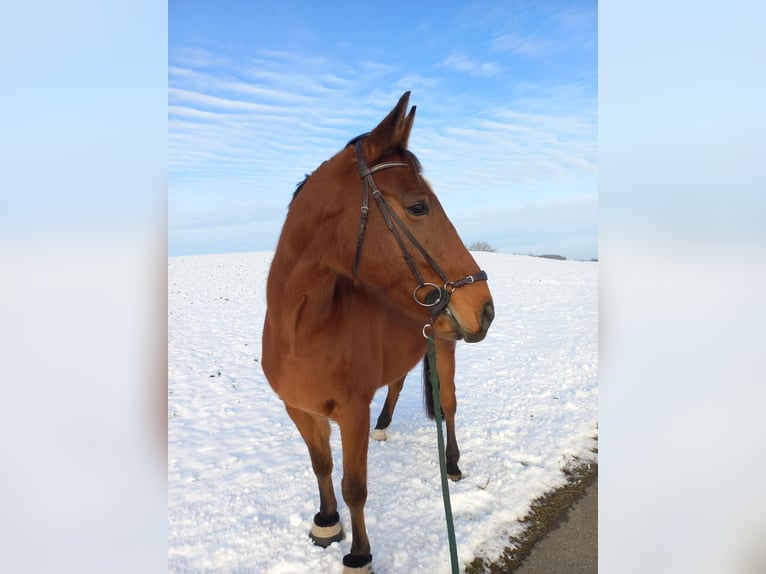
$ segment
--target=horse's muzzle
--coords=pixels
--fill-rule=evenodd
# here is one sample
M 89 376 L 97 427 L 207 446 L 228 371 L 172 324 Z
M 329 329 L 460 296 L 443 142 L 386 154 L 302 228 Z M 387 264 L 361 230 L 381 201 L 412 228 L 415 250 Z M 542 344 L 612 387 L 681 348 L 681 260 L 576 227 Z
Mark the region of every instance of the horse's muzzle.
M 477 319 L 478 330 L 469 330 L 460 323 L 452 312 L 449 306 L 444 309 L 442 316 L 447 320 L 451 327 L 451 331 L 450 335 L 456 340 L 464 340 L 468 343 L 480 342 L 484 339 L 493 320 L 495 315 L 494 306 L 491 300 L 487 300 L 484 304 Z

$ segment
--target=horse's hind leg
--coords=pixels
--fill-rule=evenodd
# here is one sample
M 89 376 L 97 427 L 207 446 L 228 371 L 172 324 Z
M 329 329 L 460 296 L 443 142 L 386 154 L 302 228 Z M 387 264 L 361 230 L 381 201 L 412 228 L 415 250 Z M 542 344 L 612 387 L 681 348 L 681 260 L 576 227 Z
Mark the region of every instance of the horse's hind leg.
M 372 573 L 370 547 L 365 525 L 364 511 L 367 495 L 367 462 L 370 415 L 369 403 L 361 403 L 357 405 L 347 405 L 338 420 L 341 433 L 343 460 L 342 494 L 350 513 L 352 528 L 352 542 L 350 553 L 343 557 L 344 573 Z
M 332 481 L 332 473 L 333 463 L 329 440 L 331 428 L 327 418 L 286 406 L 286 410 L 298 429 L 308 448 L 314 472 L 318 481 L 320 500 L 320 508 L 313 521 L 310 536 L 317 545 L 325 547 L 336 541 L 341 540 L 344 536 L 337 510 L 337 504 Z
M 383 441 L 387 439 L 386 430 L 391 422 L 393 413 L 404 383 L 405 376 L 399 381 L 388 386 L 386 398 L 382 409 L 377 421 L 375 428 L 372 433 L 372 438 L 379 441 Z
M 462 473 L 458 466 L 460 454 L 456 439 L 455 426 L 455 419 L 457 407 L 454 378 L 455 374 L 455 342 L 437 338 L 435 341 L 437 357 L 437 367 L 440 383 L 441 404 L 446 426 L 447 443 L 445 448 L 447 472 L 450 479 L 456 481 L 462 479 Z

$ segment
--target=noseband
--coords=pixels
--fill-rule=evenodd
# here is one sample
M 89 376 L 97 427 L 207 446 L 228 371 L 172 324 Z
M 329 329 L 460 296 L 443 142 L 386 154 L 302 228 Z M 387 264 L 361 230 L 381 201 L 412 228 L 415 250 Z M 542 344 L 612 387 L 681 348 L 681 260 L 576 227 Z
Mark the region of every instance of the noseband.
M 448 305 L 451 294 L 458 288 L 479 281 L 487 281 L 487 274 L 483 270 L 473 275 L 468 275 L 456 281 L 450 281 L 436 262 L 414 236 L 394 210 L 388 204 L 375 183 L 372 174 L 385 169 L 397 167 L 409 167 L 407 163 L 396 162 L 384 163 L 368 168 L 361 147 L 361 137 L 354 142 L 360 175 L 363 183 L 363 199 L 357 246 L 353 270 L 354 276 L 358 276 L 358 269 L 362 246 L 369 210 L 369 194 L 375 199 L 388 228 L 392 232 L 407 263 L 418 284 L 413 291 L 413 298 L 420 305 L 430 310 L 432 319 L 436 318 Z M 402 233 L 423 257 L 431 268 L 437 273 L 443 282 L 442 286 L 425 281 L 417 268 L 403 239 Z

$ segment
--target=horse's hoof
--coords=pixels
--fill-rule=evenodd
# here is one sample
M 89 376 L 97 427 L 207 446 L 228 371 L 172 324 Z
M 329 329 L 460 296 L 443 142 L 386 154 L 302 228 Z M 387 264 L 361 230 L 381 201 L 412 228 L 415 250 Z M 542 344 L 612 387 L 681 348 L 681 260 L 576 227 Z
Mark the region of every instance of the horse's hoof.
M 372 559 L 372 555 L 354 555 L 348 554 L 344 556 L 343 561 L 344 567 L 343 574 L 372 574 L 373 572 L 371 563 Z
M 344 533 L 340 522 L 338 512 L 328 519 L 324 518 L 318 513 L 315 515 L 309 536 L 315 544 L 321 547 L 325 548 L 334 542 L 341 541 L 344 537 Z
M 446 471 L 448 478 L 456 482 L 462 479 L 464 476 L 461 470 L 455 465 L 452 469 L 448 463 Z
M 387 437 L 386 429 L 379 429 L 377 428 L 372 431 L 371 436 L 374 440 L 381 441 L 386 441 Z

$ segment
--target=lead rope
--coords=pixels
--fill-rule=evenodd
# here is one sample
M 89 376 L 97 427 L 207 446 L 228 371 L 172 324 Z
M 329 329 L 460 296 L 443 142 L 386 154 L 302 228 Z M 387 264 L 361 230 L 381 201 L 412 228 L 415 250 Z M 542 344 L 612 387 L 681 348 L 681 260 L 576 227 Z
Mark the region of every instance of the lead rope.
M 427 339 L 427 358 L 429 365 L 432 392 L 437 430 L 437 436 L 440 470 L 442 491 L 449 542 L 452 574 L 459 574 L 459 568 L 454 527 L 450 499 L 446 466 L 446 459 L 442 423 L 442 418 L 439 381 L 436 365 L 436 355 L 434 338 L 431 334 Z

